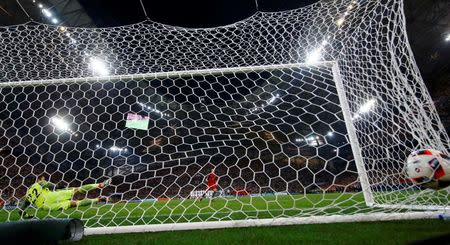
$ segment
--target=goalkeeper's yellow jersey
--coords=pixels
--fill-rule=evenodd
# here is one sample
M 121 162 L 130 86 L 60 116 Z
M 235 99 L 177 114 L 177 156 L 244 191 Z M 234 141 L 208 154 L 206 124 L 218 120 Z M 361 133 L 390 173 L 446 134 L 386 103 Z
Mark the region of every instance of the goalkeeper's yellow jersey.
M 35 183 L 27 190 L 26 196 L 27 200 L 37 208 L 38 208 L 42 207 L 44 203 L 46 198 L 44 197 L 51 191 L 47 188 L 43 188 L 39 182 Z

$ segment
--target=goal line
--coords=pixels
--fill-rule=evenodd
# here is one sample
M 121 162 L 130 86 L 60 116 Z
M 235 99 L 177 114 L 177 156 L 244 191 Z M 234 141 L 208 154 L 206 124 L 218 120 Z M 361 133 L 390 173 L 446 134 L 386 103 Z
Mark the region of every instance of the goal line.
M 129 233 L 155 232 L 172 231 L 210 229 L 237 228 L 250 227 L 279 226 L 309 224 L 313 224 L 355 222 L 382 221 L 402 220 L 425 219 L 431 219 L 438 218 L 439 212 L 410 212 L 406 213 L 381 213 L 365 214 L 343 215 L 318 216 L 286 218 L 262 219 L 232 220 L 234 221 L 212 221 L 204 222 L 182 223 L 143 225 L 109 227 L 85 228 L 84 235 L 99 235 L 106 234 Z

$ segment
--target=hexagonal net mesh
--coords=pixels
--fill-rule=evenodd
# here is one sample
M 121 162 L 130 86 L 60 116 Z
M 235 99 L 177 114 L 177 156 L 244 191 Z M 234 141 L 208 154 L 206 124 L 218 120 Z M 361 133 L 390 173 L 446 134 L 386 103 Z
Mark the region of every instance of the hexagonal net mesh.
M 19 220 L 19 210 L 39 218 L 60 217 L 79 217 L 90 227 L 98 227 L 258 219 L 299 218 L 306 217 L 408 212 L 418 209 L 438 209 L 448 205 L 448 192 L 425 190 L 407 181 L 401 170 L 407 155 L 416 148 L 448 149 L 449 141 L 414 62 L 405 33 L 402 0 L 381 1 L 325 1 L 300 9 L 276 13 L 258 13 L 248 19 L 229 26 L 206 29 L 188 29 L 168 26 L 148 21 L 129 26 L 95 29 L 29 24 L 1 28 L 0 67 L 2 74 L 0 88 L 1 143 L 0 190 L 6 204 L 0 214 L 0 221 Z M 34 184 L 41 174 L 48 179 Z

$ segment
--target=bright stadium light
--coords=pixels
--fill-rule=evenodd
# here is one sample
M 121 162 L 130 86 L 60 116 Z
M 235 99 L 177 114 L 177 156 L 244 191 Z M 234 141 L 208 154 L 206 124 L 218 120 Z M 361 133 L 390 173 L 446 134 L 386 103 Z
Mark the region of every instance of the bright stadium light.
M 67 28 L 64 26 L 58 26 L 57 31 L 61 33 L 63 33 L 67 31 Z M 67 35 L 69 33 L 66 33 L 66 37 Z M 70 34 L 69 35 L 70 37 Z
M 446 35 L 445 41 L 450 42 L 450 33 Z
M 359 112 L 360 113 L 366 113 L 372 110 L 375 105 L 376 101 L 376 99 L 371 99 L 368 101 L 360 107 Z
M 115 146 L 113 146 L 109 148 L 110 151 L 115 152 L 119 152 L 119 153 L 123 151 L 123 152 L 127 152 L 127 150 L 128 149 Z
M 361 117 L 361 114 L 364 114 L 370 112 L 374 107 L 376 103 L 376 99 L 371 99 L 369 100 L 361 106 L 357 113 L 351 118 L 351 120 L 355 120 Z
M 52 13 L 47 9 L 43 9 L 42 11 L 45 16 L 49 18 L 52 17 Z
M 38 4 L 39 9 L 40 8 L 43 8 L 43 5 L 42 4 Z
M 345 17 L 341 17 L 336 21 L 336 25 L 339 27 L 342 26 L 345 20 Z
M 268 104 L 269 104 L 273 103 L 276 99 L 276 97 L 272 97 L 268 102 Z
M 120 148 L 116 147 L 117 146 L 114 146 L 110 147 L 110 150 L 113 151 L 120 151 Z
M 351 120 L 355 120 L 360 118 L 361 116 L 359 114 L 355 114 L 351 119 Z
M 50 119 L 52 125 L 56 128 L 62 131 L 69 131 L 70 133 L 70 124 L 63 120 L 63 119 L 56 117 L 54 117 Z
M 329 131 L 327 134 L 328 137 L 331 137 L 335 134 L 333 132 Z
M 54 18 L 53 17 L 51 21 L 53 22 L 51 23 L 57 24 L 59 22 L 58 19 Z
M 109 70 L 108 70 L 106 65 L 105 62 L 95 57 L 91 57 L 90 60 L 91 70 L 92 68 L 93 73 L 99 75 L 104 76 L 109 75 Z
M 318 48 L 316 49 L 307 55 L 306 63 L 308 64 L 312 64 L 316 63 L 321 60 L 322 54 L 322 48 Z

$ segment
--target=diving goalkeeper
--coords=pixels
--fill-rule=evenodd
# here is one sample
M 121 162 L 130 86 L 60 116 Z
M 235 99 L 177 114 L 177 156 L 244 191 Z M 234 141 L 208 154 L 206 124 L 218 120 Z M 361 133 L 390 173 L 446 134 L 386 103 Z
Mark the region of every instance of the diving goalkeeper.
M 78 187 L 75 187 L 63 189 L 57 189 L 56 185 L 45 180 L 45 176 L 40 176 L 34 184 L 28 189 L 23 201 L 19 208 L 19 213 L 22 218 L 32 218 L 33 216 L 26 213 L 25 209 L 32 204 L 35 208 L 54 211 L 55 210 L 65 210 L 69 208 L 89 205 L 107 200 L 106 196 L 92 199 L 72 200 L 73 196 L 78 193 L 85 193 L 91 190 L 105 187 L 110 184 L 110 179 L 98 184 L 89 184 Z

